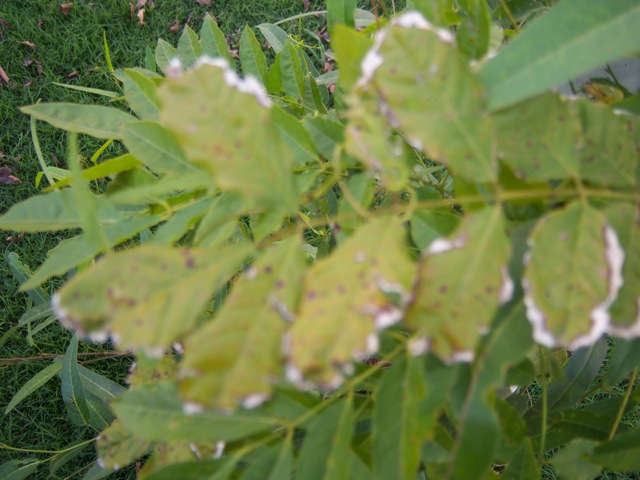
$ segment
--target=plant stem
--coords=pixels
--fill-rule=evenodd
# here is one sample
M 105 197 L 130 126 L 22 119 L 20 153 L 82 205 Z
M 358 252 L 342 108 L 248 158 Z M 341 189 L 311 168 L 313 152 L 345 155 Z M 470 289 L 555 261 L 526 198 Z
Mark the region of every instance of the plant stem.
M 541 382 L 542 394 L 542 407 L 541 430 L 539 451 L 538 458 L 542 465 L 544 456 L 546 439 L 547 429 L 548 400 L 548 398 L 546 375 L 546 365 L 544 349 L 540 346 L 539 348 L 539 352 L 541 360 L 542 371 L 543 377 Z
M 622 402 L 616 416 L 614 423 L 610 432 L 607 440 L 610 441 L 614 438 L 622 418 L 632 392 L 634 386 L 638 371 L 638 367 L 634 368 L 634 369 L 628 382 L 628 385 Z
M 326 15 L 327 14 L 327 10 L 318 10 L 320 11 L 311 12 L 307 12 L 292 16 L 278 21 L 272 24 L 275 25 L 281 25 L 281 24 L 307 17 L 312 16 Z
M 30 125 L 31 133 L 35 151 L 43 173 L 47 179 L 50 185 L 54 185 L 55 182 L 47 166 L 43 156 L 37 132 L 36 124 L 36 120 L 34 116 L 31 116 Z
M 518 24 L 512 14 L 512 13 L 504 0 L 500 0 L 500 3 L 511 24 L 513 28 L 518 33 L 520 29 Z

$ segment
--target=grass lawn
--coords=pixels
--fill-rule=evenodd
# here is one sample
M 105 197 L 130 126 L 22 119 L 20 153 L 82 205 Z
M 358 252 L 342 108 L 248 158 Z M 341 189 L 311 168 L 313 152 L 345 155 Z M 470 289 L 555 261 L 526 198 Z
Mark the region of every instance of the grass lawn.
M 243 26 L 271 22 L 305 12 L 303 0 L 220 0 L 213 2 L 190 0 L 148 0 L 142 25 L 127 0 L 75 1 L 67 12 L 59 1 L 31 0 L 24 2 L 10 0 L 0 2 L 0 65 L 5 75 L 0 74 L 0 146 L 0 167 L 8 167 L 12 175 L 22 181 L 17 184 L 0 184 L 0 212 L 36 193 L 35 179 L 40 170 L 30 132 L 29 118 L 18 111 L 19 106 L 42 102 L 61 101 L 83 103 L 105 103 L 105 98 L 61 87 L 55 83 L 114 90 L 116 86 L 108 71 L 103 45 L 105 32 L 114 68 L 143 66 L 147 47 L 154 49 L 159 36 L 175 45 L 185 23 L 198 31 L 206 12 L 216 17 L 221 28 L 229 37 L 231 48 L 236 48 Z M 69 419 L 61 396 L 59 380 L 54 379 L 42 387 L 7 415 L 0 414 L 0 464 L 11 459 L 36 458 L 45 461 L 67 447 L 94 438 L 97 432 L 87 428 L 75 426 Z M 0 348 L 0 408 L 3 412 L 15 393 L 35 374 L 51 363 L 51 356 L 63 354 L 72 334 L 55 323 L 40 331 L 29 343 L 27 327 L 12 333 Z M 64 234 L 26 234 L 14 243 L 4 239 L 17 236 L 19 232 L 2 232 L 3 257 L 0 261 L 0 337 L 8 331 L 31 305 L 27 295 L 17 292 L 18 284 L 5 260 L 6 253 L 13 252 L 33 270 L 42 263 L 50 249 L 56 246 Z M 95 345 L 80 345 L 80 360 L 84 365 L 122 384 L 130 361 L 129 357 L 116 357 Z M 39 122 L 38 131 L 44 158 L 51 165 L 65 166 L 65 133 Z M 40 465 L 36 473 L 28 478 L 81 478 L 94 461 L 94 448 L 88 443 L 83 455 L 63 466 L 52 476 L 47 465 Z M 319 27 L 325 19 L 319 18 L 286 24 L 292 33 Z M 90 155 L 100 144 L 83 137 L 82 154 Z M 135 478 L 135 469 L 126 469 L 112 478 Z M 324 9 L 323 0 L 311 0 L 309 11 Z M 118 145 L 111 145 L 105 153 L 106 158 L 119 154 Z M 43 285 L 49 293 L 55 289 L 56 281 Z

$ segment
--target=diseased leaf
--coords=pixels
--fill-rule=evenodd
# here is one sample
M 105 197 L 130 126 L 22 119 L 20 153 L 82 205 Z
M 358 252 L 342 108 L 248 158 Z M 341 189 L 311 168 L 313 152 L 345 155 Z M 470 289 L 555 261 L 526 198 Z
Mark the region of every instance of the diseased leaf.
M 470 0 L 461 1 L 462 8 L 460 10 L 461 21 L 457 27 L 456 32 L 456 40 L 461 50 L 472 58 L 477 59 L 482 58 L 487 52 L 489 45 L 490 37 L 491 19 L 489 9 L 486 1 Z
M 454 38 L 448 30 L 434 29 L 415 11 L 396 18 L 385 32 L 382 42 L 377 42 L 362 61 L 362 76 L 357 84 L 370 90 L 379 97 L 379 111 L 393 127 L 403 129 L 410 144 L 421 150 L 432 160 L 441 162 L 462 178 L 476 182 L 493 182 L 497 176 L 492 118 L 486 115 L 483 88 L 470 69 L 467 58 L 453 47 Z M 407 48 L 407 45 L 420 45 L 420 48 Z
M 126 393 L 111 404 L 123 427 L 127 430 L 135 433 L 139 438 L 154 441 L 166 441 L 185 440 L 193 442 L 224 441 L 233 441 L 257 433 L 274 429 L 278 420 L 253 412 L 237 412 L 231 416 L 226 413 L 210 411 L 194 414 L 185 413 L 177 393 L 177 388 L 169 383 L 163 383 L 155 386 L 141 387 Z
M 549 93 L 539 96 L 496 114 L 496 125 L 499 153 L 503 160 L 511 167 L 518 178 L 528 181 L 537 181 L 577 177 L 580 169 L 578 149 L 582 146 L 581 125 L 574 104 L 556 94 Z
M 121 110 L 115 108 L 96 105 L 83 105 L 68 103 L 42 103 L 19 108 L 24 113 L 30 115 L 39 120 L 43 120 L 58 128 L 73 132 L 84 133 L 98 138 L 113 139 L 118 139 L 122 137 L 123 127 L 136 118 Z
M 266 400 L 271 394 L 273 381 L 283 374 L 282 335 L 297 308 L 306 261 L 300 240 L 294 236 L 264 253 L 236 284 L 217 315 L 201 329 L 194 332 L 185 342 L 185 354 L 181 365 L 185 372 L 180 387 L 182 397 L 202 405 L 233 411 L 239 403 L 250 409 Z
M 583 99 L 577 105 L 582 124 L 584 144 L 580 152 L 580 176 L 592 184 L 612 187 L 627 188 L 636 186 L 635 173 L 640 161 L 640 154 L 636 148 L 633 136 L 634 131 L 640 130 L 640 121 L 632 116 L 622 115 L 617 115 L 607 106 Z
M 150 442 L 139 438 L 123 428 L 120 422 L 116 420 L 110 426 L 100 433 L 96 440 L 96 452 L 102 466 L 105 468 L 116 470 L 131 464 L 147 453 L 151 446 Z
M 239 192 L 255 205 L 264 208 L 271 208 L 288 213 L 297 210 L 298 201 L 290 171 L 291 155 L 282 142 L 270 118 L 269 106 L 270 102 L 261 86 L 254 80 L 241 80 L 230 68 L 217 65 L 203 65 L 179 78 L 169 79 L 160 87 L 160 98 L 163 103 L 162 124 L 171 129 L 189 160 L 206 168 L 213 174 L 217 185 L 222 189 Z
M 346 480 L 350 479 L 349 471 L 351 460 L 347 454 L 350 444 L 353 427 L 354 416 L 351 397 L 336 402 L 317 415 L 309 428 L 302 447 L 296 469 L 297 478 L 312 478 L 320 480 L 330 480 L 337 479 Z
M 407 256 L 404 245 L 405 231 L 400 219 L 390 216 L 379 218 L 360 228 L 327 258 L 319 261 L 310 268 L 304 280 L 304 293 L 298 318 L 294 322 L 291 333 L 289 376 L 291 380 L 299 382 L 307 379 L 326 388 L 335 387 L 340 383 L 344 369 L 348 370 L 353 358 L 359 358 L 377 351 L 378 346 L 377 331 L 398 322 L 402 315 L 402 306 L 396 306 L 390 297 L 394 293 L 405 299 L 413 276 L 413 266 Z
M 424 253 L 418 269 L 418 276 L 414 285 L 413 300 L 407 312 L 404 324 L 416 332 L 417 341 L 445 360 L 471 361 L 475 348 L 481 335 L 486 332 L 499 306 L 510 299 L 513 285 L 508 273 L 507 265 L 510 255 L 510 244 L 505 234 L 501 209 L 489 208 L 465 217 L 450 239 L 436 239 Z
M 525 257 L 525 271 L 523 281 L 528 317 L 534 328 L 534 339 L 545 346 L 566 346 L 572 350 L 584 345 L 592 345 L 609 327 L 610 320 L 609 307 L 615 299 L 622 282 L 621 272 L 624 255 L 614 230 L 607 225 L 602 214 L 592 207 L 579 203 L 572 203 L 562 210 L 553 212 L 538 222 L 529 238 L 529 250 Z
M 623 284 L 618 292 L 618 296 L 611 306 L 610 310 L 611 316 L 611 323 L 608 329 L 610 333 L 625 338 L 636 338 L 640 336 L 640 208 L 636 205 L 619 203 L 606 208 L 603 212 L 609 224 L 616 232 L 625 256 L 622 271 Z
M 89 335 L 96 339 L 103 340 L 110 334 L 120 348 L 142 347 L 153 351 L 165 349 L 192 329 L 215 291 L 234 274 L 251 250 L 248 246 L 235 245 L 233 250 L 175 249 L 147 244 L 114 254 L 108 259 L 77 275 L 54 296 L 54 307 L 62 323 L 84 335 Z

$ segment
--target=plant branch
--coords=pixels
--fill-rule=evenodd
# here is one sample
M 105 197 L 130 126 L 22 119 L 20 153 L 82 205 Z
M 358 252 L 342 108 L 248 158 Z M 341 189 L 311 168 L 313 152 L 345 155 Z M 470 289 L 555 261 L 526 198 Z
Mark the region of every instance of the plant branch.
M 632 392 L 638 372 L 638 366 L 633 371 L 628 383 L 623 400 L 618 411 L 611 430 L 607 439 L 609 442 L 614 438 L 622 418 Z

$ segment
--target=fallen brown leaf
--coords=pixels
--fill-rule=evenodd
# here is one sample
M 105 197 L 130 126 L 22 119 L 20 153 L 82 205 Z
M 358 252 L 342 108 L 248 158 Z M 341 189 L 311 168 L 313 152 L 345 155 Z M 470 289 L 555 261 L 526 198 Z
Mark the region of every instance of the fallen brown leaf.
M 59 5 L 59 9 L 62 14 L 67 15 L 69 14 L 74 4 L 73 2 L 67 2 L 69 3 L 64 3 Z
M 176 19 L 171 26 L 168 27 L 168 31 L 170 32 L 174 32 L 179 30 L 180 28 L 180 24 L 178 20 Z
M 24 45 L 28 46 L 31 50 L 35 51 L 36 47 L 37 46 L 33 43 L 29 41 L 20 41 L 22 42 L 17 42 L 19 43 L 23 45 Z
M 0 169 L 0 183 L 10 185 L 14 185 L 16 184 L 21 183 L 20 179 L 12 175 L 10 169 L 7 167 L 3 167 L 1 168 Z
M 69 79 L 74 79 L 79 77 L 79 73 L 75 71 L 73 71 L 69 73 L 68 72 L 67 77 Z
M 28 87 L 32 85 L 33 81 L 31 79 L 27 78 L 26 77 L 23 83 L 23 87 Z
M 303 0 L 304 10 L 306 13 L 310 8 L 310 0 Z
M 39 19 L 37 23 L 38 27 L 38 28 L 42 30 L 44 24 L 44 20 L 40 19 Z
M 137 0 L 136 4 L 131 7 L 132 9 L 137 10 L 142 8 L 147 4 L 147 0 Z
M 0 83 L 9 83 L 10 79 L 2 67 L 1 65 L 0 67 Z
M 138 23 L 140 26 L 144 26 L 145 25 L 144 20 L 145 9 L 144 8 L 140 10 L 137 12 Z
M 213 4 L 213 0 L 196 0 L 196 4 L 197 3 L 201 5 L 205 5 L 208 6 Z
M 7 28 L 12 28 L 12 25 L 7 21 L 1 18 L 0 19 L 0 26 Z
M 5 241 L 11 243 L 15 243 L 21 240 L 23 237 L 25 233 L 26 232 L 20 232 L 20 233 L 14 236 L 9 236 L 5 238 Z

